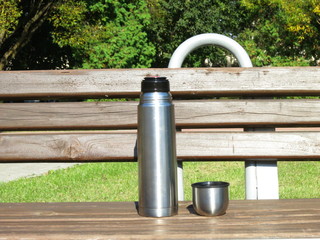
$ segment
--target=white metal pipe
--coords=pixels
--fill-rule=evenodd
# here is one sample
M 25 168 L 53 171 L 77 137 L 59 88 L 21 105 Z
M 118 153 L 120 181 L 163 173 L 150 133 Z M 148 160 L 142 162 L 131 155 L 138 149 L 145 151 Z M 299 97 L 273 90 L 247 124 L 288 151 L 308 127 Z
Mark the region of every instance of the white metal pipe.
M 240 67 L 252 67 L 252 63 L 248 55 L 242 46 L 232 39 L 223 35 L 212 33 L 207 33 L 203 34 L 197 35 L 188 39 L 181 44 L 174 52 L 170 60 L 168 68 L 181 68 L 182 64 L 185 59 L 187 55 L 198 48 L 210 45 L 214 45 L 222 47 L 230 51 L 237 59 L 239 63 Z

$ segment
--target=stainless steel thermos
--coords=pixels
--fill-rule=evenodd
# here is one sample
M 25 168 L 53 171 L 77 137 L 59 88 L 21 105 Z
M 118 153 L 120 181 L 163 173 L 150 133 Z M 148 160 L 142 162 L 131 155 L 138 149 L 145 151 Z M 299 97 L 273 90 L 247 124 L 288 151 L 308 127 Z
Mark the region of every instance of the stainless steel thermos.
M 140 215 L 150 217 L 165 217 L 177 214 L 178 208 L 177 183 L 177 171 L 175 130 L 174 109 L 172 102 L 172 97 L 170 93 L 169 81 L 164 77 L 146 77 L 141 84 L 141 90 L 140 103 L 138 107 L 138 154 L 139 176 L 139 202 L 138 211 Z

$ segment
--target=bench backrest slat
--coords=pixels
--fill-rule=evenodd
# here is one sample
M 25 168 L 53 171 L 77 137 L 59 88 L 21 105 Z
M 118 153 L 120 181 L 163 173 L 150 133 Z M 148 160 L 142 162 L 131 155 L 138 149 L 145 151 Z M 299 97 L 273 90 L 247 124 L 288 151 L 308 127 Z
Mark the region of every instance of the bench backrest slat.
M 249 100 L 216 100 L 198 101 L 194 100 L 184 101 L 174 101 L 176 116 L 176 125 L 181 128 L 210 127 L 247 127 L 260 126 L 283 127 L 320 126 L 320 99 L 271 100 Z M 83 129 L 131 129 L 137 127 L 137 101 L 124 102 L 78 102 L 74 103 L 70 102 L 48 103 L 20 103 L 0 104 L 0 130 L 51 130 L 72 129 L 76 130 Z
M 320 150 L 319 146 L 320 132 L 267 132 L 263 133 L 233 132 L 206 132 L 202 133 L 190 132 L 179 132 L 177 135 L 177 155 L 180 160 L 247 160 L 251 158 L 274 160 L 276 158 L 280 160 L 286 160 L 290 159 L 301 160 L 320 160 Z M 69 133 L 51 133 L 9 134 L 1 133 L 0 138 L 1 145 L 0 152 L 0 162 L 25 162 L 34 161 L 38 162 L 63 161 L 73 162 L 86 161 L 135 161 L 137 156 L 136 147 L 136 133 L 109 133 L 105 132 L 77 133 Z
M 139 96 L 140 90 L 140 83 L 143 77 L 150 75 L 158 75 L 168 77 L 171 81 L 171 90 L 174 95 L 191 95 L 195 96 L 208 95 L 214 96 L 251 95 L 261 96 L 268 95 L 320 95 L 320 69 L 316 67 L 301 67 L 299 68 L 213 68 L 199 69 L 147 69 L 79 70 L 8 72 L 0 72 L 0 99 L 27 98 L 35 99 L 42 98 L 52 98 L 59 97 L 78 98 L 114 96 L 135 97 Z

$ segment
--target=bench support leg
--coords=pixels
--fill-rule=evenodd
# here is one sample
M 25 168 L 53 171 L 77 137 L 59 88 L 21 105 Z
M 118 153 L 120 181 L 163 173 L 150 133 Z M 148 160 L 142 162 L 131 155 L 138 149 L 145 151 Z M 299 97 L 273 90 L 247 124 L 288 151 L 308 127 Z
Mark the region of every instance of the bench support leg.
M 183 163 L 182 161 L 178 161 L 177 175 L 178 187 L 178 201 L 184 201 L 184 191 L 183 174 Z
M 279 199 L 279 193 L 277 161 L 263 161 L 248 161 L 245 163 L 246 173 L 246 199 L 253 200 L 258 199 L 256 200 L 263 199 Z
M 267 161 L 262 159 L 256 161 L 252 160 L 246 161 L 245 166 L 246 172 L 245 177 L 246 175 L 246 199 L 254 200 L 265 199 L 279 199 L 278 171 L 276 159 L 271 159 Z M 251 132 L 271 132 L 275 131 L 275 128 L 245 128 L 244 131 Z

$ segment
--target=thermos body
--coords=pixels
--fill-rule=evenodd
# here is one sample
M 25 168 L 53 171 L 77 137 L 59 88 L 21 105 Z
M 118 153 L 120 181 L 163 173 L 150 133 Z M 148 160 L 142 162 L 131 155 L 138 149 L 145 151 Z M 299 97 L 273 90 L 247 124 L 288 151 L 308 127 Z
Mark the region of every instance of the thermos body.
M 142 92 L 138 109 L 138 154 L 139 176 L 139 214 L 143 216 L 156 217 L 162 217 L 171 216 L 177 214 L 178 209 L 177 188 L 177 172 L 175 127 L 174 108 L 171 95 L 168 88 L 152 89 L 145 88 L 142 82 Z M 143 81 L 158 81 L 160 78 L 147 78 Z M 159 80 L 168 81 L 164 77 Z

